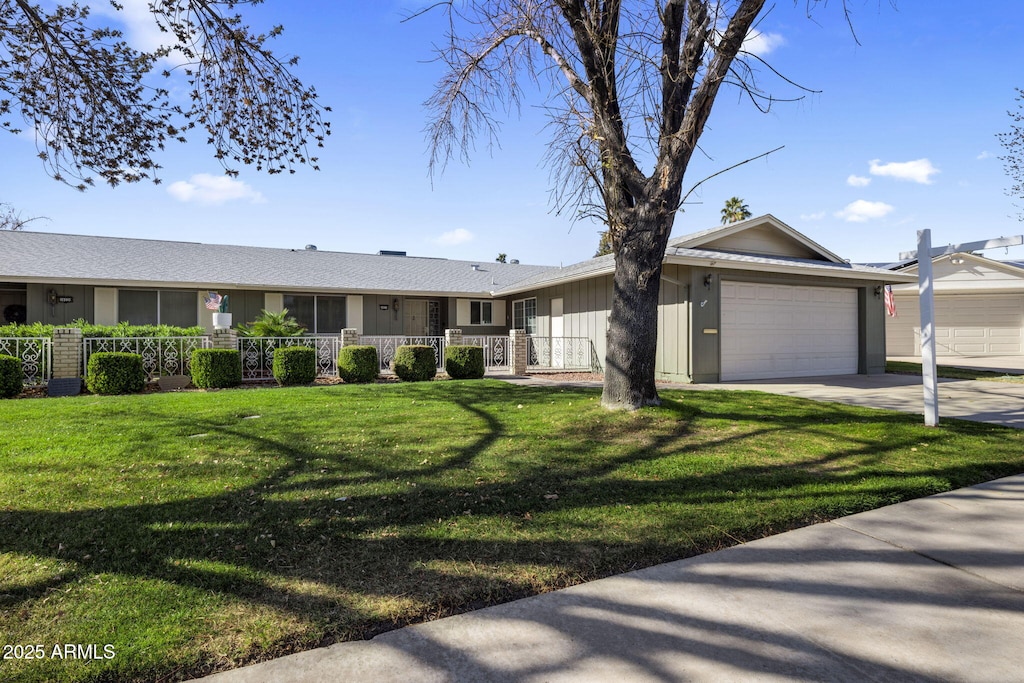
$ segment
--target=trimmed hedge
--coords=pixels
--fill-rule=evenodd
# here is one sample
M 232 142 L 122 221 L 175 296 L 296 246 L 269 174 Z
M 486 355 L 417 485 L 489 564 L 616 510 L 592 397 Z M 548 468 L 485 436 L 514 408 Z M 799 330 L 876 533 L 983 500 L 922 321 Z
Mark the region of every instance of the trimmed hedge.
M 424 345 L 404 345 L 397 348 L 391 364 L 391 369 L 402 381 L 425 381 L 434 378 L 437 372 L 435 351 L 432 347 Z
M 87 368 L 86 385 L 89 391 L 95 394 L 106 395 L 134 393 L 143 390 L 146 380 L 146 375 L 143 364 L 143 360 L 141 354 L 118 352 L 97 352 L 90 355 Z
M 23 379 L 22 360 L 16 357 L 7 355 L 0 355 L 0 398 L 12 398 L 19 395 L 23 389 Z
M 61 325 L 45 324 L 41 323 L 0 325 L 0 337 L 39 337 L 52 338 L 54 327 L 69 327 L 81 329 L 85 338 L 136 337 L 161 337 L 202 336 L 207 333 L 202 326 L 194 326 L 185 328 L 166 325 L 131 325 L 125 322 L 114 325 L 96 325 L 79 318 L 67 324 Z
M 346 383 L 365 383 L 374 381 L 378 377 L 379 371 L 378 353 L 376 347 L 371 345 L 354 345 L 341 348 L 337 361 L 338 376 Z
M 273 375 L 278 384 L 282 386 L 309 384 L 313 383 L 316 378 L 316 350 L 310 347 L 302 346 L 292 346 L 274 348 L 272 369 Z
M 478 346 L 456 345 L 451 345 L 446 347 L 445 358 L 445 370 L 451 379 L 482 379 L 485 372 L 483 352 L 483 348 Z
M 241 385 L 242 377 L 241 355 L 239 351 L 230 349 L 207 349 L 195 349 L 192 354 L 191 363 L 192 382 L 198 388 L 223 388 Z

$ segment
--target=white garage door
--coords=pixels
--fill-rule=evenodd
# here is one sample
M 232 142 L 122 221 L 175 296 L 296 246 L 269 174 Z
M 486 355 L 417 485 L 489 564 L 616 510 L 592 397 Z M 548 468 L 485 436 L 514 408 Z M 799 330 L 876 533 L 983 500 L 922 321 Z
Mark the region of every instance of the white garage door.
M 935 318 L 936 355 L 942 357 L 955 357 L 1024 355 L 1024 341 L 1021 336 L 1024 325 L 1024 296 L 1006 294 L 1002 295 L 935 295 Z M 920 318 L 917 296 L 898 296 L 896 300 L 898 317 L 886 320 L 887 351 L 889 355 L 920 355 Z
M 858 298 L 857 289 L 778 285 L 722 281 L 721 286 L 721 380 L 760 379 L 858 373 Z

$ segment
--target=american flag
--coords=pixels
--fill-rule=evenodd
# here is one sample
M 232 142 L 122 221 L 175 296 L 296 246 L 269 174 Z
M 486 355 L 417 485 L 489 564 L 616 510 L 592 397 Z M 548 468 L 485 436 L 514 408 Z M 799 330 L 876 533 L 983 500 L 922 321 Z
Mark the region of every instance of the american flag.
M 887 314 L 891 317 L 897 317 L 893 291 L 891 285 L 884 285 L 884 304 Z
M 205 299 L 205 306 L 208 310 L 215 311 L 219 311 L 221 306 L 222 296 L 216 292 L 210 291 Z

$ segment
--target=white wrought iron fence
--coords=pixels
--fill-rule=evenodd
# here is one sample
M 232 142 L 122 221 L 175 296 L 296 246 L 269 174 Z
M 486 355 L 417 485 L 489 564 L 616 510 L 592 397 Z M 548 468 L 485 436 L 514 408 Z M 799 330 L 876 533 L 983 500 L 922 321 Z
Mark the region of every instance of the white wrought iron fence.
M 484 366 L 489 369 L 506 369 L 510 367 L 511 359 L 511 345 L 509 336 L 489 335 L 485 336 L 463 336 L 463 345 L 478 346 L 483 348 Z
M 527 369 L 561 369 L 575 371 L 597 371 L 599 367 L 591 339 L 584 337 L 553 337 L 531 336 L 527 338 Z
M 381 373 L 391 373 L 390 366 L 398 346 L 411 345 L 423 345 L 433 347 L 438 370 L 442 370 L 444 366 L 445 338 L 437 336 L 361 336 L 359 344 L 377 347 Z
M 39 337 L 5 337 L 0 339 L 0 354 L 19 358 L 22 362 L 23 381 L 25 385 L 34 386 L 44 385 L 51 377 L 52 369 L 51 357 L 52 353 L 52 343 L 49 338 Z
M 119 352 L 139 354 L 142 358 L 143 366 L 149 381 L 163 376 L 184 375 L 191 375 L 191 358 L 193 350 L 211 347 L 210 338 L 203 336 L 189 336 L 187 337 L 103 337 L 87 338 L 83 340 L 83 375 L 87 372 L 89 358 L 95 352 Z
M 243 380 L 255 380 L 272 379 L 274 349 L 295 346 L 304 346 L 312 348 L 316 351 L 317 374 L 321 377 L 332 377 L 337 375 L 337 359 L 341 342 L 339 336 L 301 336 L 297 337 L 239 337 L 237 342 L 242 364 Z

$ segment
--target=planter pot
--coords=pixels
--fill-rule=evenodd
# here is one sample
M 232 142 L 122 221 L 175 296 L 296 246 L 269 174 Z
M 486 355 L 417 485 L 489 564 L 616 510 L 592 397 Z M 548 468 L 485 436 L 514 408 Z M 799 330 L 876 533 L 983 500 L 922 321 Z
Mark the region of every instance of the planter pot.
M 225 313 L 215 312 L 213 315 L 213 325 L 215 329 L 227 329 L 231 327 L 232 323 L 232 313 Z

